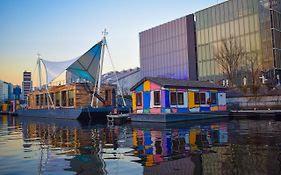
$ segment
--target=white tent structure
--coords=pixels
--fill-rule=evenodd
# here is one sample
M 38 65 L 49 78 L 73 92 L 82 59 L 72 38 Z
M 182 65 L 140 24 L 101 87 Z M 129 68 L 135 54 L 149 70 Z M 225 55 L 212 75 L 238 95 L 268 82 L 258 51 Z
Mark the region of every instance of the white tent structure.
M 103 33 L 103 39 L 81 56 L 74 59 L 69 60 L 65 61 L 50 61 L 40 58 L 40 54 L 38 57 L 39 86 L 42 87 L 41 72 L 41 61 L 45 67 L 46 73 L 46 88 L 48 92 L 48 84 L 55 80 L 55 79 L 65 71 L 68 71 L 77 76 L 81 79 L 95 83 L 94 84 L 94 90 L 92 95 L 92 99 L 91 106 L 93 106 L 93 102 L 95 93 L 99 94 L 100 92 L 101 79 L 102 71 L 104 57 L 105 45 L 108 52 L 108 48 L 106 42 L 106 37 L 107 33 L 106 30 Z M 121 91 L 122 100 L 125 106 L 127 106 L 123 98 L 123 95 Z M 53 104 L 52 100 L 49 93 L 48 94 L 50 99 L 52 104 Z M 109 55 L 113 67 L 113 63 L 110 54 Z M 120 86 L 118 82 L 119 88 Z
M 98 80 L 100 64 L 102 45 L 102 41 L 101 41 L 95 45 L 85 53 L 81 56 L 71 60 L 56 62 L 58 61 L 49 61 L 45 59 L 40 59 L 44 65 L 46 70 L 46 78 L 47 84 L 51 82 L 66 70 L 74 74 L 82 79 L 84 79 L 88 81 L 95 82 Z

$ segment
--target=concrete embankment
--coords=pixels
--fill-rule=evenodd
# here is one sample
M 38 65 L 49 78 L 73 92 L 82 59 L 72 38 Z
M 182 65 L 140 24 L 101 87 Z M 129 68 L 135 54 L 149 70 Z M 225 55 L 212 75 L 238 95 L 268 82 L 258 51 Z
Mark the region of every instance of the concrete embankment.
M 269 119 L 267 118 L 281 119 L 281 110 L 232 110 L 229 114 L 230 117 L 233 118 L 245 118 L 262 119 Z

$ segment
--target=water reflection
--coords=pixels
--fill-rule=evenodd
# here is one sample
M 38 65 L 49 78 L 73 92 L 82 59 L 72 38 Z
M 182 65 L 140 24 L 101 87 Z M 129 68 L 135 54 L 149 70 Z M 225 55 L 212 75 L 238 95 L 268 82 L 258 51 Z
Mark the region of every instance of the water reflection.
M 0 174 L 124 174 L 143 174 L 147 175 L 162 174 L 273 174 L 280 174 L 281 154 L 281 140 L 280 136 L 281 126 L 281 121 L 262 120 L 264 121 L 246 120 L 218 121 L 204 123 L 183 123 L 170 127 L 157 125 L 153 126 L 146 124 L 132 124 L 121 126 L 109 127 L 102 125 L 81 124 L 77 121 L 19 118 L 0 116 Z

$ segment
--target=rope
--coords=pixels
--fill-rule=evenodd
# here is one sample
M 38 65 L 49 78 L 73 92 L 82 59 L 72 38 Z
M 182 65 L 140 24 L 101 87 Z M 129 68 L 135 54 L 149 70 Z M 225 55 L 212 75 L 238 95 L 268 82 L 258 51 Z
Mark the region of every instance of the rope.
M 122 98 L 124 106 L 127 106 L 123 96 L 123 94 L 121 90 L 121 87 L 119 82 L 118 77 L 116 73 L 116 70 L 112 60 L 111 53 L 110 55 L 109 49 L 107 44 L 105 44 L 107 49 L 107 50 L 110 60 L 113 70 L 115 77 L 117 81 L 117 86 Z

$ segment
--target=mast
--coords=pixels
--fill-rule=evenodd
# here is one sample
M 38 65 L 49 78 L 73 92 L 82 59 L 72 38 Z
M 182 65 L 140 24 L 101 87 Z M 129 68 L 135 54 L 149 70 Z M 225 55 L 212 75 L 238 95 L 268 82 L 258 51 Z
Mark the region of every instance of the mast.
M 38 56 L 37 62 L 38 66 L 38 74 L 39 78 L 38 76 L 39 80 L 39 88 L 40 90 L 42 86 L 42 82 L 41 77 L 42 77 L 41 70 L 41 56 L 38 52 L 37 56 Z
M 101 57 L 99 65 L 99 75 L 97 85 L 98 86 L 97 89 L 97 94 L 101 94 L 100 93 L 101 79 L 103 66 L 104 56 L 105 47 L 106 43 L 106 36 L 108 33 L 106 30 L 105 28 L 103 32 L 102 31 L 103 36 L 102 43 L 101 53 Z M 96 107 L 98 107 L 98 103 L 99 101 L 97 97 L 96 102 Z M 95 93 L 94 91 L 93 93 Z

